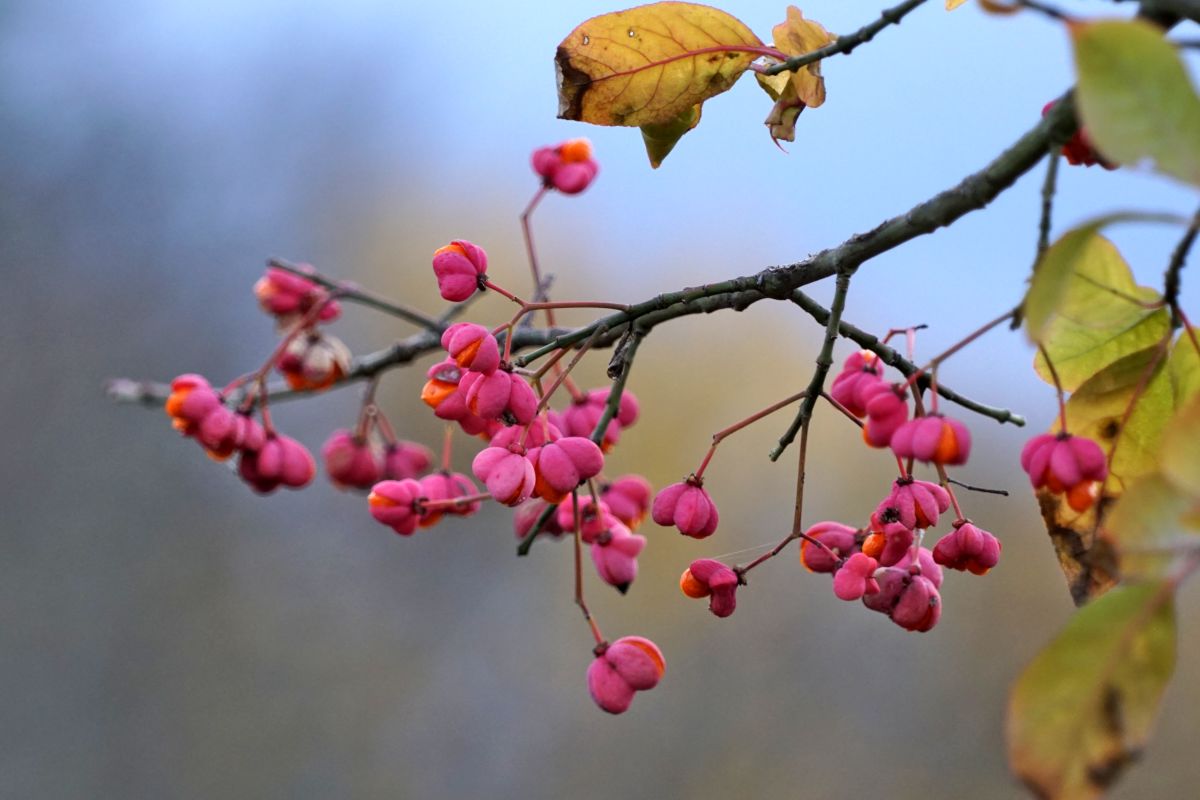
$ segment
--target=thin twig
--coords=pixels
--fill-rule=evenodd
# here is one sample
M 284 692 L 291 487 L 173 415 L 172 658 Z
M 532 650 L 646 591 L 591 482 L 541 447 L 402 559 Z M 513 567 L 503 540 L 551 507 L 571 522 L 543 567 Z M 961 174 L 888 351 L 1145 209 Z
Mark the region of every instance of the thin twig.
M 1044 156 L 1051 141 L 1067 140 L 1077 128 L 1073 99 L 1069 93 L 1057 100 L 1051 110 L 1020 138 L 986 166 L 950 188 L 866 232 L 851 237 L 839 245 L 792 264 L 768 268 L 751 275 L 659 295 L 577 329 L 525 329 L 514 331 L 513 351 L 535 348 L 518 359 L 520 367 L 546 354 L 588 339 L 603 324 L 609 332 L 596 343 L 597 347 L 611 346 L 626 334 L 630 322 L 636 321 L 644 333 L 670 319 L 729 308 L 741 311 L 762 299 L 790 300 L 818 318 L 829 313 L 796 289 L 832 275 L 840 268 L 852 270 L 873 257 L 951 223 L 970 212 L 982 208 L 1007 189 Z M 368 378 L 380 371 L 412 362 L 421 355 L 440 349 L 440 333 L 446 323 L 438 321 L 435 333 L 429 329 L 400 340 L 388 348 L 360 357 L 337 385 L 345 385 Z M 159 383 L 119 379 L 109 383 L 110 395 L 119 400 L 157 406 L 169 395 L 169 387 Z M 1024 423 L 1024 419 L 1010 411 L 988 407 L 939 387 L 939 395 L 975 412 L 1002 422 Z M 884 362 L 900 368 L 891 348 L 876 349 L 862 342 L 878 339 L 851 326 L 840 325 L 839 333 L 880 355 Z M 273 401 L 301 394 L 280 386 L 271 388 L 268 395 Z
M 1061 160 L 1060 149 L 1056 143 L 1051 145 L 1050 151 L 1047 161 L 1047 169 L 1041 192 L 1041 211 L 1035 261 L 1035 266 L 1039 262 L 1049 246 L 1052 224 L 1052 214 L 1054 198 L 1056 193 L 1058 168 Z
M 340 292 L 339 299 L 349 300 L 405 320 L 426 330 L 439 333 L 446 328 L 446 324 L 440 320 L 361 288 L 353 284 L 335 281 L 315 272 L 311 272 L 297 265 L 279 258 L 270 258 L 267 263 L 271 267 L 279 269 L 304 278 L 325 288 Z
M 896 369 L 908 378 L 919 370 L 919 366 L 905 358 L 896 350 L 882 343 L 879 338 L 847 322 L 839 324 L 839 334 L 879 356 L 883 363 Z M 939 382 L 935 389 L 939 396 L 964 408 L 1002 423 L 1024 426 L 1026 422 L 1023 417 L 1009 410 L 984 405 L 962 395 Z M 828 318 L 829 311 L 798 289 L 792 296 L 793 302 L 812 316 L 819 323 L 824 324 Z M 923 376 L 916 381 L 922 389 L 931 388 L 929 379 Z
M 624 351 L 624 359 L 621 371 L 611 387 L 604 409 L 591 434 L 590 439 L 599 446 L 602 442 L 609 424 L 618 412 L 621 399 L 639 346 L 644 333 L 635 330 L 630 333 L 630 337 Z
M 769 455 L 770 461 L 775 462 L 794 439 L 798 430 L 805 427 L 811 416 L 817 400 L 823 391 L 828 372 L 833 362 L 833 348 L 838 338 L 841 315 L 844 309 L 850 283 L 852 271 L 838 272 L 835 287 L 835 292 L 830 307 L 822 346 L 816 359 L 816 365 L 796 416 Z
M 907 0 L 897 6 L 883 11 L 879 19 L 850 34 L 840 36 L 831 44 L 813 51 L 789 58 L 782 62 L 766 68 L 762 74 L 773 75 L 788 71 L 794 71 L 832 55 L 841 54 L 849 54 L 860 45 L 868 42 L 883 29 L 891 25 L 898 25 L 904 16 L 922 4 L 926 0 Z
M 1198 209 L 1185 233 L 1173 251 L 1164 279 L 1164 302 L 1172 309 L 1173 327 L 1178 327 L 1182 324 L 1178 312 L 1178 299 L 1181 287 L 1182 271 L 1184 267 L 1189 253 L 1200 232 L 1200 209 Z

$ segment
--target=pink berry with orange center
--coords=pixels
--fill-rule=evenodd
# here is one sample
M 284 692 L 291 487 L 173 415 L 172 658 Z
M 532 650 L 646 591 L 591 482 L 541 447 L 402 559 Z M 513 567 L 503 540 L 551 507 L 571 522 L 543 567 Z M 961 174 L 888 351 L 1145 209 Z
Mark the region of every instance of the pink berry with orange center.
M 563 142 L 555 146 L 542 147 L 533 152 L 531 162 L 535 172 L 542 177 L 545 186 L 556 189 L 565 194 L 578 194 L 588 187 L 598 172 L 598 164 L 592 157 L 591 143 L 586 139 L 580 138 Z
M 423 489 L 419 482 L 410 478 L 401 480 L 384 480 L 375 485 L 368 496 L 368 505 L 371 515 L 378 521 L 390 527 L 398 534 L 408 536 L 415 532 L 420 517 L 416 502 L 423 496 Z
M 890 445 L 894 453 L 901 458 L 914 458 L 919 461 L 941 465 L 961 465 L 966 463 L 970 453 L 971 439 L 969 431 L 964 424 L 956 420 L 938 415 L 928 415 L 908 421 L 898 428 L 891 439 Z
M 494 373 L 500 364 L 500 352 L 497 340 L 486 327 L 471 322 L 461 322 L 450 326 L 442 334 L 441 343 L 456 364 L 464 369 L 487 375 Z
M 432 265 L 442 298 L 452 302 L 466 301 L 486 281 L 487 259 L 486 252 L 480 247 L 466 240 L 456 240 L 434 252 Z
M 692 562 L 680 578 L 680 586 L 685 595 L 697 599 L 709 597 L 709 610 L 720 619 L 730 616 L 736 610 L 736 590 L 740 582 L 737 573 L 722 562 L 711 559 L 699 559 Z
M 1071 508 L 1081 513 L 1091 507 L 1099 493 L 1099 488 L 1108 475 L 1107 457 L 1097 443 L 1085 437 L 1062 433 L 1058 434 L 1043 434 L 1033 438 L 1024 447 L 1021 456 L 1021 466 L 1029 475 L 1034 489 L 1046 488 L 1053 493 L 1065 495 Z

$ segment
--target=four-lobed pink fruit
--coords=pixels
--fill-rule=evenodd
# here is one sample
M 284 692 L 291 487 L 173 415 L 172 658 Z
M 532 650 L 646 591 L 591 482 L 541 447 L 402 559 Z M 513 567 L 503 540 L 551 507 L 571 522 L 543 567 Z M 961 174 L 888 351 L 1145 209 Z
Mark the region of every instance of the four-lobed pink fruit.
M 696 478 L 688 480 L 668 486 L 659 492 L 652 505 L 651 516 L 657 524 L 664 526 L 676 526 L 683 534 L 696 538 L 704 538 L 716 531 L 719 521 L 719 515 L 715 504 Z
M 627 710 L 631 703 L 635 692 L 652 689 L 659 683 L 665 671 L 665 660 L 660 649 L 651 640 L 636 636 L 625 636 L 608 645 L 599 645 L 596 650 L 596 656 L 587 670 L 587 682 L 589 691 L 596 704 L 605 711 L 614 714 L 619 714 Z
M 479 289 L 485 279 L 488 262 L 486 252 L 480 247 L 466 240 L 454 240 L 449 244 L 440 248 L 433 253 L 432 265 L 441 295 L 446 301 L 457 302 L 465 301 Z
M 722 562 L 712 559 L 699 559 L 692 562 L 680 578 L 680 588 L 686 596 L 697 599 L 709 597 L 709 610 L 719 618 L 727 617 L 734 613 L 736 606 L 736 590 L 740 582 L 737 573 Z

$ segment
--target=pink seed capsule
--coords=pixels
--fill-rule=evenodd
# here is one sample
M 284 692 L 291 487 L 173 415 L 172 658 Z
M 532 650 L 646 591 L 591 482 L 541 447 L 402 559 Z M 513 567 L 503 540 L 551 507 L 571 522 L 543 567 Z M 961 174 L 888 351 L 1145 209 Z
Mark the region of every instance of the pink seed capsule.
M 642 637 L 628 636 L 617 640 L 610 645 L 598 647 L 596 656 L 587 670 L 587 681 L 590 695 L 600 708 L 612 714 L 618 714 L 627 710 L 636 691 L 646 691 L 657 685 L 665 672 L 665 660 L 660 649 L 651 641 Z
M 850 355 L 844 363 L 842 371 L 834 380 L 830 389 L 830 395 L 849 411 L 860 418 L 866 415 L 865 403 L 868 389 L 878 384 L 883 384 L 882 376 L 884 369 L 882 362 L 876 354 L 870 351 L 860 350 Z
M 740 582 L 737 573 L 722 562 L 711 559 L 699 559 L 692 562 L 681 578 L 681 587 L 686 595 L 695 598 L 709 597 L 709 609 L 715 616 L 722 618 L 730 616 L 736 610 L 736 590 Z
M 696 538 L 704 538 L 712 534 L 718 526 L 719 515 L 715 504 L 705 490 L 697 483 L 692 480 L 669 485 L 659 492 L 654 501 L 651 512 L 652 517 L 657 524 L 665 526 L 674 525 L 684 534 Z
M 899 384 L 889 385 L 881 382 L 864 390 L 864 406 L 866 413 L 866 420 L 862 432 L 864 441 L 870 446 L 880 448 L 888 446 L 892 437 L 908 418 L 908 410 L 903 387 Z
M 360 489 L 369 489 L 380 479 L 383 466 L 379 457 L 367 440 L 346 429 L 340 429 L 334 431 L 324 444 L 321 451 L 326 471 L 334 485 L 343 489 L 355 488 Z
M 926 529 L 936 526 L 940 514 L 950 508 L 950 495 L 939 484 L 907 478 L 895 480 L 891 493 L 878 505 L 874 516 L 880 527 L 888 521 L 898 521 L 910 529 Z
M 432 265 L 442 298 L 452 302 L 466 301 L 479 287 L 481 280 L 486 278 L 487 262 L 486 252 L 481 248 L 465 240 L 456 240 L 438 249 L 433 256 Z
M 500 353 L 497 341 L 486 327 L 474 323 L 462 322 L 450 326 L 442 334 L 441 343 L 459 367 L 487 375 L 496 371 L 500 362 Z
M 881 589 L 873 576 L 879 565 L 875 559 L 860 552 L 851 556 L 834 575 L 833 586 L 835 595 L 840 599 L 850 601 L 859 599 L 866 595 L 875 594 Z
M 568 436 L 559 438 L 529 452 L 529 457 L 534 466 L 536 477 L 535 494 L 550 502 L 561 502 L 573 490 L 585 481 L 599 474 L 603 468 L 604 457 L 599 447 L 588 438 Z
M 914 458 L 923 462 L 944 465 L 958 465 L 965 464 L 969 456 L 971 441 L 969 430 L 960 421 L 936 415 L 930 415 L 916 418 L 903 424 L 891 438 L 891 448 L 899 458 Z
M 523 448 L 513 449 L 494 447 L 488 447 L 475 456 L 472 466 L 475 477 L 482 481 L 493 498 L 502 504 L 512 506 L 518 505 L 532 495 L 536 480 L 534 469 Z
M 649 511 L 653 495 L 652 485 L 642 475 L 630 474 L 601 485 L 601 499 L 607 504 L 614 515 L 632 529 L 636 529 Z
M 631 533 L 620 521 L 613 521 L 605 534 L 597 538 L 592 545 L 591 552 L 598 575 L 607 583 L 617 588 L 620 593 L 625 594 L 636 576 L 638 569 L 636 558 L 644 548 L 646 543 L 645 537 Z
M 422 495 L 423 489 L 415 479 L 381 481 L 374 486 L 368 497 L 368 505 L 371 515 L 378 521 L 392 528 L 396 533 L 407 536 L 412 534 L 417 528 L 419 520 L 416 502 Z
M 934 548 L 932 554 L 937 563 L 952 569 L 969 571 L 977 575 L 985 574 L 998 563 L 1001 551 L 1001 544 L 994 535 L 977 527 L 968 521 L 957 522 L 953 532 L 943 537 Z
M 851 526 L 831 521 L 823 521 L 813 525 L 806 531 L 806 535 L 827 546 L 828 550 L 808 540 L 802 540 L 800 547 L 800 558 L 803 565 L 812 572 L 831 573 L 835 572 L 841 559 L 848 558 L 860 549 L 860 531 Z

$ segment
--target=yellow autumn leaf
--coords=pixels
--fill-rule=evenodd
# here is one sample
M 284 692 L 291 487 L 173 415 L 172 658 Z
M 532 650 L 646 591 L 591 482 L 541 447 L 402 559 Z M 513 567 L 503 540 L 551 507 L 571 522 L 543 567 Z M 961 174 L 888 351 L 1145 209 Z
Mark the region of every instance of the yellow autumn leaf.
M 825 89 L 819 60 L 790 73 L 780 73 L 774 76 L 756 75 L 761 86 L 773 99 L 787 107 L 793 105 L 791 95 L 807 106 L 818 107 L 825 101 Z M 820 23 L 805 19 L 800 9 L 794 6 L 788 6 L 786 21 L 772 28 L 775 48 L 788 56 L 797 56 L 814 51 L 833 43 L 834 38 Z M 791 137 L 777 136 L 783 138 L 791 141 Z M 789 84 L 793 92 L 787 91 Z
M 807 105 L 797 96 L 795 87 L 791 81 L 787 79 L 784 83 L 781 93 L 777 95 L 768 88 L 768 92 L 776 101 L 764 122 L 768 127 L 773 141 L 778 145 L 778 141 L 782 140 L 791 142 L 795 140 L 795 125 L 799 115 Z M 772 77 L 787 77 L 782 74 Z M 766 90 L 767 85 L 763 84 Z
M 946 10 L 953 10 L 958 7 L 964 4 L 967 0 L 946 0 L 945 6 Z
M 575 29 L 559 45 L 555 58 L 558 74 L 559 118 L 610 126 L 637 126 L 669 124 L 712 96 L 728 90 L 764 49 L 763 42 L 738 19 L 720 10 L 698 4 L 675 2 L 661 2 L 590 18 Z

